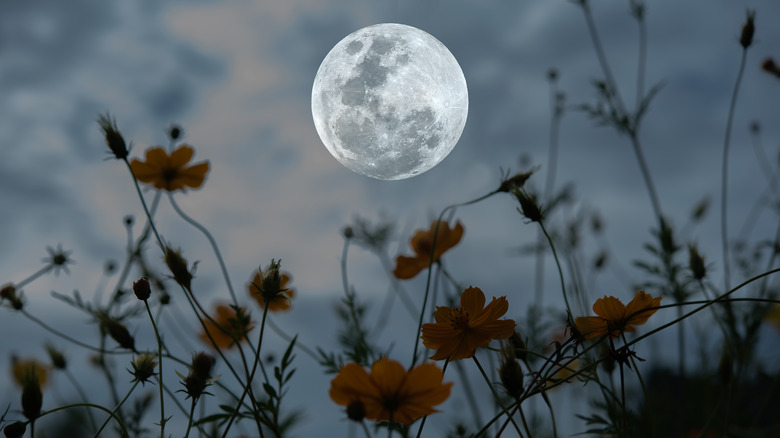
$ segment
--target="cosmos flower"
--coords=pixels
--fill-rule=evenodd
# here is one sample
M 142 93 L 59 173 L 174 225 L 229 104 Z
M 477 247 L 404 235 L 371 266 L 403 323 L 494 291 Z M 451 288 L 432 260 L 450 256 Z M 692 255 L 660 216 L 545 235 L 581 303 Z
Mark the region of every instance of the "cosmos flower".
M 285 272 L 280 274 L 280 289 L 285 292 L 276 294 L 273 299 L 269 300 L 268 309 L 271 312 L 285 312 L 291 309 L 291 300 L 295 294 L 295 290 L 287 287 L 287 283 L 291 281 L 291 276 Z M 248 290 L 250 297 L 256 301 L 261 308 L 264 308 L 266 303 L 262 291 L 262 275 L 258 271 L 254 276 L 252 280 L 248 285 Z
M 186 191 L 187 187 L 195 189 L 201 187 L 209 170 L 209 161 L 204 161 L 187 167 L 194 154 L 194 149 L 187 145 L 183 145 L 169 154 L 161 147 L 155 147 L 147 149 L 145 155 L 145 162 L 134 158 L 130 164 L 133 173 L 138 181 L 151 185 L 158 189 L 172 192 L 176 190 Z
M 342 406 L 348 406 L 355 402 L 362 402 L 366 418 L 377 421 L 388 420 L 408 425 L 418 418 L 437 412 L 433 407 L 444 402 L 449 396 L 452 382 L 443 383 L 443 372 L 433 363 L 423 363 L 408 371 L 397 361 L 384 357 L 374 363 L 369 374 L 361 364 L 349 363 L 341 367 L 338 375 L 331 381 L 330 396 L 334 402 Z
M 436 233 L 436 228 L 437 222 L 435 219 L 431 224 L 430 229 L 417 231 L 410 242 L 415 255 L 411 257 L 401 255 L 396 258 L 396 266 L 393 272 L 396 278 L 403 279 L 411 279 L 427 268 L 431 262 L 431 253 L 433 250 L 433 263 L 437 262 L 444 252 L 455 246 L 461 239 L 465 230 L 459 221 L 452 230 L 447 222 L 442 221 L 439 226 L 438 233 Z M 434 236 L 436 236 L 435 249 L 434 246 Z
M 577 317 L 575 323 L 577 328 L 587 341 L 608 335 L 614 338 L 625 332 L 636 332 L 635 326 L 642 325 L 657 311 L 662 297 L 654 297 L 640 290 L 628 305 L 624 305 L 620 300 L 612 296 L 606 296 L 596 301 L 593 306 L 593 310 L 598 316 Z
M 495 298 L 485 307 L 485 294 L 479 288 L 469 287 L 462 293 L 459 308 L 437 306 L 434 316 L 436 323 L 422 324 L 422 335 L 423 343 L 427 348 L 438 351 L 429 359 L 440 360 L 448 358 L 455 360 L 473 357 L 478 347 L 485 347 L 494 339 L 506 339 L 513 335 L 516 324 L 513 320 L 499 320 L 508 310 L 508 303 L 505 297 Z
M 208 319 L 203 319 L 206 329 L 213 339 L 214 343 L 213 345 L 206 332 L 201 332 L 200 337 L 205 343 L 212 347 L 216 344 L 220 349 L 231 348 L 236 344 L 236 340 L 240 341 L 245 340 L 248 333 L 253 329 L 253 325 L 249 316 L 243 308 L 222 304 L 216 305 L 216 317 L 213 319 L 220 325 L 218 327 Z
M 21 386 L 23 385 L 25 373 L 30 369 L 37 377 L 38 382 L 42 388 L 47 383 L 49 367 L 36 359 L 19 359 L 15 357 L 11 357 L 12 365 L 11 369 L 14 382 Z

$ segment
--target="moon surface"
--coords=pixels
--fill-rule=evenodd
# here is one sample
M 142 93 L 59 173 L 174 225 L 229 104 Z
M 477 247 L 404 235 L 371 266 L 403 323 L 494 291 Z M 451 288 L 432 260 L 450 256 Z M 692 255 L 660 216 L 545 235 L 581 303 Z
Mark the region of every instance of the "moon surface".
M 312 113 L 316 129 L 322 141 L 332 155 L 347 168 L 364 175 L 383 180 L 399 180 L 420 174 L 432 168 L 449 154 L 459 139 L 466 122 L 468 110 L 468 93 L 465 78 L 456 59 L 442 43 L 424 31 L 402 24 L 384 23 L 363 28 L 342 39 L 327 55 L 317 71 L 312 90 Z

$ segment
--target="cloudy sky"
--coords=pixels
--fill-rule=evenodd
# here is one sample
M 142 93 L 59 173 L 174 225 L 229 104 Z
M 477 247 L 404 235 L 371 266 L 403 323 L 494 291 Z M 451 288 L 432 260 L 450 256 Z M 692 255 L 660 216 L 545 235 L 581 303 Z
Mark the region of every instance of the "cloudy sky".
M 0 2 L 0 283 L 17 282 L 38 269 L 49 245 L 73 250 L 72 276 L 45 277 L 25 290 L 31 312 L 60 323 L 64 330 L 78 330 L 86 318 L 49 297 L 51 290 L 67 293 L 77 289 L 90 298 L 100 283 L 104 261 L 123 259 L 125 239 L 122 217 L 143 214 L 126 168 L 108 157 L 95 118 L 109 110 L 138 157 L 149 146 L 166 144 L 165 129 L 172 123 L 181 124 L 198 160 L 209 159 L 212 168 L 204 188 L 175 197 L 184 210 L 213 231 L 239 290 L 258 266 L 280 257 L 299 294 L 293 312 L 278 318 L 277 324 L 309 345 L 333 346 L 337 322 L 329 307 L 341 295 L 341 229 L 356 216 L 397 222 L 392 252 L 409 252 L 407 241 L 413 230 L 424 227 L 447 205 L 473 199 L 498 187 L 502 169 L 522 170 L 539 165 L 533 184 L 540 189 L 547 174 L 551 106 L 547 72 L 555 67 L 568 106 L 561 125 L 555 187 L 571 183 L 577 201 L 555 221 L 562 222 L 597 211 L 606 224 L 605 238 L 610 248 L 610 270 L 590 282 L 592 299 L 607 293 L 630 299 L 631 283 L 641 278 L 630 262 L 645 255 L 641 247 L 655 223 L 644 182 L 629 142 L 609 128 L 599 128 L 574 106 L 595 101 L 591 81 L 603 78 L 580 8 L 568 1 L 393 1 L 323 0 L 187 2 L 129 1 L 109 2 L 38 0 Z M 738 38 L 747 8 L 758 9 L 755 45 L 751 47 L 734 123 L 729 180 L 729 231 L 737 236 L 748 211 L 767 185 L 751 146 L 748 125 L 753 121 L 761 122 L 763 144 L 775 166 L 780 127 L 777 119 L 780 81 L 759 70 L 761 61 L 770 55 L 778 59 L 780 3 L 772 0 L 690 1 L 656 0 L 647 9 L 648 47 L 647 84 L 665 83 L 643 124 L 642 143 L 665 212 L 673 224 L 684 228 L 694 204 L 708 195 L 713 201 L 710 215 L 684 237 L 698 242 L 717 275 L 722 275 L 719 206 L 721 156 L 726 116 L 741 53 Z M 441 164 L 419 177 L 391 182 L 375 180 L 353 173 L 334 160 L 316 135 L 310 109 L 311 84 L 321 60 L 340 39 L 363 26 L 394 21 L 423 29 L 444 43 L 459 61 L 469 86 L 469 117 L 459 144 Z M 523 316 L 534 295 L 534 261 L 517 250 L 536 241 L 537 230 L 518 215 L 511 197 L 498 195 L 482 203 L 457 210 L 466 230 L 462 243 L 447 256 L 448 267 L 463 284 L 479 285 L 489 295 L 508 295 L 511 317 Z M 594 15 L 622 95 L 633 106 L 637 67 L 637 27 L 626 1 L 594 5 Z M 161 233 L 191 260 L 200 260 L 195 284 L 205 304 L 227 295 L 206 238 L 180 220 L 165 201 L 158 212 Z M 326 424 L 336 435 L 347 428 L 327 396 L 328 381 L 310 358 L 300 355 L 301 383 L 320 390 L 296 436 L 311 436 Z M 378 308 L 387 288 L 381 264 L 367 251 L 355 248 L 350 253 L 350 280 L 361 297 Z M 0 346 L 2 358 L 14 353 L 43 356 L 40 342 L 49 337 L 18 316 L 7 314 L 0 319 L 0 333 L 19 332 L 21 341 Z M 395 339 L 398 358 L 406 361 L 411 352 L 410 320 L 399 311 L 395 332 L 410 339 Z M 550 260 L 543 304 L 560 309 L 559 291 Z M 754 240 L 774 233 L 773 217 L 766 211 L 750 236 Z M 424 279 L 404 283 L 411 296 L 422 296 Z M 589 237 L 582 253 L 591 257 L 603 244 Z M 16 397 L 11 385 L 2 380 L 0 399 Z M 0 359 L 0 374 L 6 375 L 7 361 Z M 299 398 L 292 401 L 294 406 L 311 406 Z M 85 366 L 77 350 L 73 361 Z

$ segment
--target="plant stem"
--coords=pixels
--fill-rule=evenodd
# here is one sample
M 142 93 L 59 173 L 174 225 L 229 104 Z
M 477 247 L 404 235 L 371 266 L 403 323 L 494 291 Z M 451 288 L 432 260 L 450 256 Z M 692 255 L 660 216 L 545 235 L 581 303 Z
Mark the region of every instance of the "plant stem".
M 563 296 L 568 313 L 571 315 L 571 309 L 567 295 L 565 282 L 561 265 L 552 239 L 543 223 L 540 219 L 538 222 L 551 248 L 557 267 Z
M 730 104 L 724 139 L 722 166 L 721 205 L 721 226 L 725 289 L 729 290 L 731 281 L 730 274 L 729 249 L 728 238 L 727 215 L 728 159 L 729 147 L 734 114 L 739 90 L 746 64 L 747 48 L 743 48 L 737 77 L 733 91 Z
M 125 401 L 126 401 L 137 386 L 140 381 L 135 381 L 131 388 L 126 394 L 122 400 L 121 400 L 110 414 L 110 417 L 105 420 L 105 421 L 94 435 L 94 438 L 98 437 L 102 431 L 108 423 L 111 418 L 116 418 L 116 414 L 119 410 Z
M 163 381 L 163 358 L 162 343 L 157 326 L 153 317 L 147 300 L 143 300 L 155 333 L 158 350 L 158 382 L 160 402 L 160 434 L 161 438 L 165 438 L 164 432 L 166 420 L 165 415 L 164 404 Z
M 514 426 L 519 436 L 522 437 L 523 435 L 513 417 L 509 412 L 506 407 L 504 407 L 499 395 L 491 383 L 489 378 L 475 355 L 472 358 L 481 373 L 492 393 L 496 402 L 499 406 L 504 414 L 508 415 L 507 416 Z
M 172 193 L 169 193 L 169 199 L 172 206 L 177 213 L 187 222 L 203 233 L 209 241 L 216 256 L 226 284 L 234 305 L 238 306 L 237 299 L 231 282 L 227 270 L 225 263 L 217 244 L 216 241 L 206 227 L 202 225 L 189 216 L 184 213 L 175 201 Z

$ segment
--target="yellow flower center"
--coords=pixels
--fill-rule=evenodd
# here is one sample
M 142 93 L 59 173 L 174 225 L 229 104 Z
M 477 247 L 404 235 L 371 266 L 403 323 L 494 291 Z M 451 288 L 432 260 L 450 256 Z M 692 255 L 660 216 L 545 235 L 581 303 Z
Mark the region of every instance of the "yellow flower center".
M 469 326 L 469 313 L 459 308 L 456 308 L 451 310 L 449 315 L 450 323 L 454 329 L 467 329 Z

